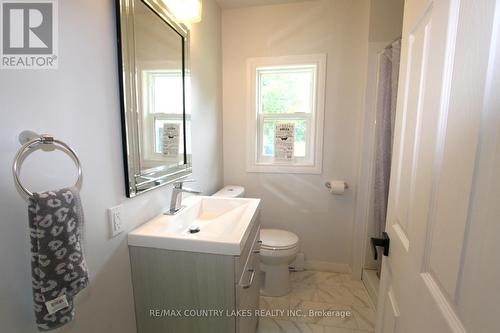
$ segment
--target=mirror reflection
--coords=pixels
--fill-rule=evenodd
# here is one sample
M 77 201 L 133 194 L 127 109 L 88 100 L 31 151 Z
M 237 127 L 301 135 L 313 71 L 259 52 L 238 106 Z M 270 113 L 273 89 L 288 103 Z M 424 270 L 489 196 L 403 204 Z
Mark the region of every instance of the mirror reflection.
M 122 57 L 124 73 L 124 106 L 124 113 L 126 136 L 126 143 L 128 195 L 133 196 L 141 192 L 173 181 L 190 173 L 190 116 L 186 109 L 186 58 L 187 32 L 169 18 L 165 10 L 156 3 L 145 0 L 122 0 L 121 5 L 121 38 L 127 43 L 122 43 Z M 133 6 L 133 10 L 127 12 L 122 9 L 125 2 Z M 127 72 L 127 62 L 132 64 Z M 127 96 L 127 89 L 131 90 Z
M 175 166 L 179 164 L 184 164 L 184 125 L 183 42 L 183 38 L 141 1 L 136 0 L 135 22 L 136 42 L 136 64 L 138 80 L 139 114 L 139 124 L 141 136 L 141 174 L 147 173 L 153 168 Z

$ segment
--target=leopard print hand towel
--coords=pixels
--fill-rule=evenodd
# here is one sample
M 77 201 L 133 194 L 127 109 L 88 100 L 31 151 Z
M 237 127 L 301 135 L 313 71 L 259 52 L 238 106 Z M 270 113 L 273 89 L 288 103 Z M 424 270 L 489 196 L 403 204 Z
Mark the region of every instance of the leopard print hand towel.
M 60 190 L 40 193 L 34 193 L 30 199 L 28 208 L 31 250 L 32 281 L 35 317 L 37 326 L 40 331 L 48 331 L 62 326 L 73 319 L 75 314 L 73 299 L 78 292 L 88 285 L 88 270 L 85 262 L 82 242 L 83 234 L 83 212 L 78 190 L 74 188 L 65 188 Z

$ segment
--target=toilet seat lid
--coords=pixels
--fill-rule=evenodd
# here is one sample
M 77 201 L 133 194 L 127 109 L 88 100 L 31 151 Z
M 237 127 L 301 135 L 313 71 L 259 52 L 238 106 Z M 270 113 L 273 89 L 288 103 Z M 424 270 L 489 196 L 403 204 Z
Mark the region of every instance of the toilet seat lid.
M 261 247 L 269 249 L 282 249 L 280 250 L 289 249 L 294 247 L 298 244 L 299 240 L 297 235 L 289 231 L 277 229 L 261 229 L 260 236 L 262 243 Z

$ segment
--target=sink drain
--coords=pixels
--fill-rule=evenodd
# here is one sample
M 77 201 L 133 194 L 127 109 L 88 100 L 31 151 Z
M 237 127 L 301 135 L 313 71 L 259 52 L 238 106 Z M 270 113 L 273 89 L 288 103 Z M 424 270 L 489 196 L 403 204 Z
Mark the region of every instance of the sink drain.
M 190 226 L 189 229 L 189 233 L 194 234 L 194 233 L 198 233 L 200 231 L 200 227 L 195 225 L 194 226 Z

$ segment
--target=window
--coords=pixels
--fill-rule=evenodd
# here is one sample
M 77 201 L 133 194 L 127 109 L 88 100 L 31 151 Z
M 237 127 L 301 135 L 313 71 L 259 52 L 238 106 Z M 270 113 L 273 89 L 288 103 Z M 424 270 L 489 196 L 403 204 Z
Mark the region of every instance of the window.
M 326 55 L 308 55 L 306 56 L 297 56 L 249 59 L 248 63 L 249 91 L 248 106 L 249 120 L 249 143 L 248 150 L 247 171 L 254 172 L 310 173 L 315 174 L 321 173 L 321 162 L 325 77 Z M 276 138 L 276 129 L 280 125 L 293 126 L 292 140 L 288 147 L 288 153 L 284 159 L 281 153 L 283 146 Z

